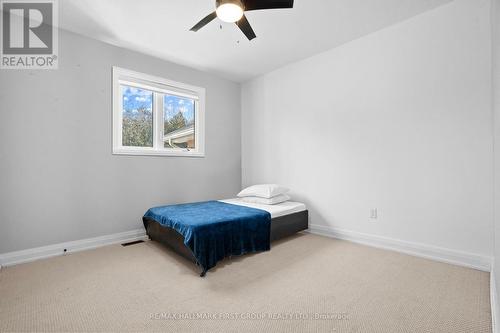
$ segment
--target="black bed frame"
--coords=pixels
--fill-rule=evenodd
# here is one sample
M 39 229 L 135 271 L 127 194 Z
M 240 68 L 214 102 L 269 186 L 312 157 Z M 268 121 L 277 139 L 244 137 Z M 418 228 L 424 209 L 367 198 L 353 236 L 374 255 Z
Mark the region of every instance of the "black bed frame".
M 153 219 L 144 217 L 143 219 L 147 234 L 151 240 L 157 241 L 167 246 L 178 254 L 196 264 L 196 260 L 190 249 L 185 246 L 183 236 L 173 229 L 168 227 L 164 227 Z M 291 236 L 308 228 L 308 210 L 299 212 L 271 219 L 271 242 Z M 204 276 L 205 274 L 201 272 L 200 276 Z

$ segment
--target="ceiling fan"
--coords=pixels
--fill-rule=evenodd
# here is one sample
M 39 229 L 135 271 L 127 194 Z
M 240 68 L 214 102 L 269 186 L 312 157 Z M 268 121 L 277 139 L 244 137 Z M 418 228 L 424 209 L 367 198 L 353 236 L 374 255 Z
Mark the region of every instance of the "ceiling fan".
M 190 29 L 192 31 L 197 31 L 217 17 L 225 22 L 235 23 L 250 41 L 251 40 L 256 37 L 254 32 L 244 13 L 245 11 L 269 9 L 292 8 L 294 0 L 216 0 L 216 10 L 205 17 Z

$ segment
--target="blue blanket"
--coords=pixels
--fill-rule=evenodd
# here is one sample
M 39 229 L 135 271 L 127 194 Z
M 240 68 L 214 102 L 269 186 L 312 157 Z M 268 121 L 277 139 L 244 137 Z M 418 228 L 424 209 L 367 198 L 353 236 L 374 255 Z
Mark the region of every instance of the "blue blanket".
M 268 211 L 215 201 L 203 202 L 156 207 L 148 210 L 145 214 L 144 218 L 151 218 L 166 227 L 172 228 L 184 237 L 184 244 L 190 249 L 204 273 L 211 268 L 215 266 L 217 262 L 228 256 L 270 250 L 270 235 L 271 217 Z

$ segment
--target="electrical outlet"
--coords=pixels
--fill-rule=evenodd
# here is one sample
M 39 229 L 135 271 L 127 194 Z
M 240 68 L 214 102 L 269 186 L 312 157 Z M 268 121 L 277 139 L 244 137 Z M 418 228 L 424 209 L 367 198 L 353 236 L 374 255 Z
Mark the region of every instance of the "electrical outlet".
M 377 208 L 373 208 L 371 209 L 370 210 L 370 219 L 377 219 L 378 217 L 378 212 Z

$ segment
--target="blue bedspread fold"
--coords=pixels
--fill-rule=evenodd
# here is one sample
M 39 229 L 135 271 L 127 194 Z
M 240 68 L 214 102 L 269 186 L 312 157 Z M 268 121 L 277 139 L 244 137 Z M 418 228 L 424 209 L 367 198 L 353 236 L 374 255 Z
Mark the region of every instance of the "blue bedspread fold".
M 204 272 L 215 266 L 217 262 L 228 256 L 270 250 L 270 235 L 271 217 L 269 212 L 263 210 L 215 201 L 172 205 L 150 208 L 143 217 L 153 219 L 165 227 L 173 228 L 184 237 L 184 243 L 191 251 Z

